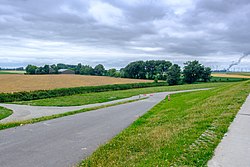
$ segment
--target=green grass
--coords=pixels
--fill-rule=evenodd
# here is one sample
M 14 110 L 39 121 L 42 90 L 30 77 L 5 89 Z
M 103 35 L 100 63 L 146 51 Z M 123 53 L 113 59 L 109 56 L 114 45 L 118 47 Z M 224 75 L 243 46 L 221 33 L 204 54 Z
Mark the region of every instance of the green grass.
M 28 120 L 20 121 L 5 123 L 0 123 L 0 130 L 1 130 L 18 126 L 21 126 L 27 124 L 31 124 L 43 121 L 54 119 L 62 117 L 76 114 L 99 109 L 114 106 L 124 104 L 137 101 L 146 99 L 148 97 L 146 97 L 142 98 L 133 100 L 123 101 L 125 102 L 120 102 L 112 104 L 104 105 L 99 106 L 90 108 L 86 108 L 79 110 L 67 112 L 59 114 L 55 114 L 50 116 L 46 116 L 37 118 L 30 119 Z M 1 107 L 0 110 L 1 112 Z M 11 112 L 12 114 L 12 111 Z
M 13 103 L 19 104 L 23 104 L 41 106 L 74 106 L 90 104 L 97 103 L 105 102 L 120 99 L 130 97 L 135 95 L 151 93 L 157 92 L 172 91 L 203 88 L 214 87 L 216 87 L 221 86 L 229 83 L 204 83 L 200 84 L 189 84 L 185 85 L 169 86 L 151 87 L 147 88 L 143 88 L 124 90 L 116 91 L 112 91 L 93 93 L 88 93 L 69 96 L 65 96 L 52 98 L 43 99 L 28 101 L 15 102 Z
M 22 71 L 8 70 L 0 70 L 0 74 L 24 74 L 25 72 L 26 71 Z
M 245 81 L 250 79 L 247 78 L 237 78 L 223 77 L 212 77 L 211 80 L 211 82 L 232 82 Z
M 2 107 L 0 107 L 0 120 L 5 118 L 9 116 L 13 113 L 12 110 Z
M 80 166 L 108 166 L 110 167 L 129 166 L 206 166 L 209 159 L 211 159 L 214 150 L 221 140 L 229 125 L 245 100 L 250 91 L 250 81 L 246 82 L 241 82 L 227 85 L 206 91 L 186 93 L 172 95 L 170 102 L 164 100 L 157 105 L 114 138 L 104 145 L 100 147 L 89 157 L 80 164 Z

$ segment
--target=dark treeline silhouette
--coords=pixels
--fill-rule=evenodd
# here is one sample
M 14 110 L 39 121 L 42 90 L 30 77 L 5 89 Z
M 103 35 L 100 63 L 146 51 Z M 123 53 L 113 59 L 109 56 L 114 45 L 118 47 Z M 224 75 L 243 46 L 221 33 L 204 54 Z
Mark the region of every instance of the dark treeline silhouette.
M 55 64 L 51 65 L 44 65 L 43 67 L 39 67 L 32 65 L 28 65 L 26 68 L 26 74 L 59 74 L 59 69 L 70 69 L 75 71 L 75 74 L 84 75 L 89 75 L 106 76 L 126 78 L 142 79 L 146 79 L 153 80 L 158 83 L 158 80 L 162 80 L 167 81 L 169 85 L 174 85 L 184 83 L 182 82 L 189 83 L 193 83 L 199 81 L 206 82 L 210 80 L 211 74 L 211 69 L 201 64 L 197 61 L 189 61 L 183 64 L 185 65 L 182 72 L 180 65 L 173 64 L 169 61 L 161 60 L 149 60 L 147 61 L 135 61 L 130 63 L 125 67 L 118 70 L 113 68 L 106 70 L 105 67 L 101 64 L 96 65 L 94 68 L 89 65 L 83 65 L 80 63 L 77 65 L 70 65 L 61 63 L 56 65 Z

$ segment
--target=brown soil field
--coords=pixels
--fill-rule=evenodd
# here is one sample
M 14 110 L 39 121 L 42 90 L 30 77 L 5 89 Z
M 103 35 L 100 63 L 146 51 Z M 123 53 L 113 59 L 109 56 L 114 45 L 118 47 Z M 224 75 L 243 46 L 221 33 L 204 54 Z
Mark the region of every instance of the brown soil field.
M 213 74 L 212 75 L 212 76 L 216 77 L 220 77 L 235 78 L 250 78 L 250 76 L 237 74 L 231 74 L 219 73 L 215 73 Z
M 0 75 L 0 92 L 5 92 L 3 93 L 12 92 L 28 91 L 39 90 L 45 90 L 59 88 L 67 88 L 71 87 L 88 86 L 95 86 L 99 85 L 116 84 L 134 83 L 145 82 L 151 82 L 153 81 L 145 80 L 133 79 L 117 78 L 101 76 L 95 76 L 73 75 L 30 75 L 10 74 L 6 74 L 4 75 Z

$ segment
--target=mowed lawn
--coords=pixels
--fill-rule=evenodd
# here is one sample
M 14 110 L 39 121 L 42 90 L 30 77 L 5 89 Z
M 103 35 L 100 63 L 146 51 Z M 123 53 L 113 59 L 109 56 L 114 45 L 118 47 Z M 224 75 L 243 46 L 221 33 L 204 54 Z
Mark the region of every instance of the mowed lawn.
M 4 75 L 0 75 L 0 92 L 8 93 L 13 92 L 28 91 L 41 90 L 45 90 L 59 88 L 68 88 L 70 87 L 89 86 L 105 85 L 112 84 L 119 84 L 132 83 L 149 82 L 153 82 L 149 80 L 130 79 L 99 76 L 95 76 L 73 75 L 26 75 L 10 74 L 6 74 Z
M 106 144 L 100 147 L 89 157 L 81 162 L 80 166 L 111 166 L 109 167 L 125 166 L 206 166 L 207 162 L 212 157 L 214 150 L 226 132 L 228 127 L 233 120 L 236 114 L 250 92 L 250 81 L 245 81 L 226 85 L 205 91 L 185 93 L 172 95 L 171 101 L 164 100 L 157 105 L 137 120 L 130 126 Z

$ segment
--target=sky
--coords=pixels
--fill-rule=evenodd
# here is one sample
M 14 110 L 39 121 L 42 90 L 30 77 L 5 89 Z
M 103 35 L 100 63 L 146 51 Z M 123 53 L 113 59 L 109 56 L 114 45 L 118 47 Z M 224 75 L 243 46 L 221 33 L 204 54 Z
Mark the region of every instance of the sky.
M 129 62 L 139 60 L 169 60 L 182 66 L 185 61 L 199 60 L 202 64 L 212 67 L 212 69 L 220 69 L 227 68 L 232 62 L 236 62 L 243 54 L 250 51 L 250 0 L 105 0 L 0 0 L 0 67 L 14 67 L 25 66 L 29 64 L 41 65 L 58 63 L 75 64 L 79 63 L 93 65 L 101 63 L 107 68 L 120 68 L 126 66 Z M 250 56 L 246 56 L 239 65 L 232 67 L 240 70 L 250 70 Z

